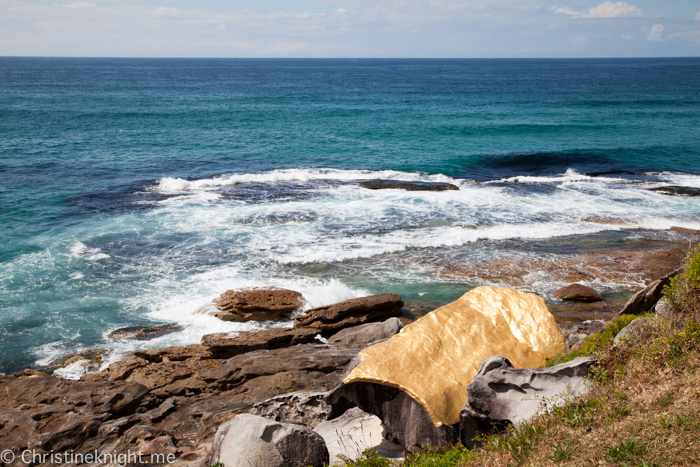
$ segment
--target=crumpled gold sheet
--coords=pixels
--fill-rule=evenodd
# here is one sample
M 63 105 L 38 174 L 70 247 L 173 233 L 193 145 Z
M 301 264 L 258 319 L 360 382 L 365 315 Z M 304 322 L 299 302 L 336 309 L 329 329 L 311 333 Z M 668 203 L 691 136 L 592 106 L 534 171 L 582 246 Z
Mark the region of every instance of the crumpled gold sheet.
M 435 425 L 451 425 L 459 422 L 459 412 L 467 400 L 467 387 L 482 361 L 494 355 L 500 355 L 511 361 L 515 368 L 538 368 L 549 358 L 565 349 L 565 339 L 541 297 L 506 288 L 484 286 L 473 289 L 454 302 L 435 310 L 402 329 L 400 333 L 388 340 L 365 349 L 359 355 L 362 362 L 345 378 L 344 383 L 361 382 L 377 383 L 401 389 L 425 407 Z

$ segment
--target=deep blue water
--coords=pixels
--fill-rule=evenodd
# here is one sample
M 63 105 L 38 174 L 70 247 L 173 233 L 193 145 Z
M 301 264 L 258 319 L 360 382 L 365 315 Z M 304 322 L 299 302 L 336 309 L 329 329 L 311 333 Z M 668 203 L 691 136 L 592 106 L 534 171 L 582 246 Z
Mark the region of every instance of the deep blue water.
M 154 346 L 195 341 L 223 324 L 192 312 L 228 288 L 273 285 L 297 288 L 313 306 L 372 292 L 397 291 L 410 298 L 444 303 L 475 285 L 441 277 L 425 265 L 429 258 L 456 255 L 464 262 L 499 254 L 497 241 L 523 241 L 592 234 L 634 227 L 662 230 L 674 225 L 700 229 L 698 198 L 674 197 L 648 191 L 650 187 L 673 184 L 700 187 L 700 59 L 505 60 L 275 60 L 0 58 L 0 371 L 7 372 L 75 350 L 106 347 L 113 358 L 136 345 Z M 187 327 L 184 332 L 148 343 L 113 343 L 104 336 L 121 325 L 178 322 Z M 460 185 L 460 192 L 428 193 L 364 190 L 355 181 L 368 178 L 446 181 Z M 543 279 L 530 288 L 545 295 L 561 284 Z M 618 219 L 618 223 L 591 223 L 591 216 Z M 482 241 L 496 242 L 480 249 L 473 246 Z M 626 284 L 598 284 L 612 290 Z

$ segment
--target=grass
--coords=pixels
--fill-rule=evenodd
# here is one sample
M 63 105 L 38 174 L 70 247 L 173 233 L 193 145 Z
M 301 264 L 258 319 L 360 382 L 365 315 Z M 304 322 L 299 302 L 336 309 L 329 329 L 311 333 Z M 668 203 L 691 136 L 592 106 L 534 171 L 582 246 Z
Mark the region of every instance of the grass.
M 367 453 L 356 463 L 349 465 L 360 467 L 433 467 L 570 466 L 574 467 L 605 466 L 631 467 L 700 466 L 700 249 L 695 249 L 686 261 L 683 273 L 676 277 L 663 292 L 676 311 L 672 316 L 662 319 L 653 318 L 618 349 L 610 346 L 616 334 L 627 324 L 639 316 L 621 316 L 610 322 L 602 332 L 588 337 L 572 352 L 554 357 L 546 366 L 551 366 L 571 360 L 578 356 L 594 355 L 598 360 L 591 377 L 592 389 L 586 396 L 569 401 L 528 423 L 501 433 L 484 436 L 480 448 L 472 452 L 460 446 L 428 450 L 421 454 L 409 454 L 403 462 L 392 463 Z

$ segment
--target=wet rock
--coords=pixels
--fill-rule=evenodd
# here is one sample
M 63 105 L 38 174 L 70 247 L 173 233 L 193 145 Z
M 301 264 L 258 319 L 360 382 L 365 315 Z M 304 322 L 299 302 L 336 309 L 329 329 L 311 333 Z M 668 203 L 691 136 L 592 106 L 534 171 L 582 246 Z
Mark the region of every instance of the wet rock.
M 467 388 L 468 400 L 460 412 L 461 434 L 462 442 L 467 446 L 473 445 L 473 440 L 477 429 L 492 431 L 494 427 L 503 428 L 509 424 L 518 425 L 555 406 L 563 404 L 566 400 L 588 392 L 589 386 L 586 378 L 595 360 L 591 357 L 578 357 L 572 361 L 549 368 L 531 369 L 515 369 L 507 359 L 499 356 L 493 356 L 482 362 L 479 367 L 479 371 Z
M 140 325 L 121 328 L 114 331 L 109 334 L 108 337 L 114 339 L 124 339 L 147 340 L 183 330 L 182 326 L 174 324 L 166 324 L 168 325 L 148 326 L 144 326 Z
M 639 318 L 633 320 L 626 326 L 618 332 L 613 341 L 613 347 L 619 348 L 623 346 L 628 341 L 632 339 L 637 331 L 642 328 L 645 324 L 649 322 L 649 319 L 645 318 Z
M 232 338 L 226 333 L 211 334 L 203 336 L 201 344 L 209 349 L 214 358 L 226 359 L 244 353 L 256 350 L 265 349 L 274 349 L 288 347 L 294 345 L 310 343 L 314 342 L 318 331 L 314 329 L 302 328 L 303 329 L 283 328 L 272 328 L 261 331 L 247 332 L 240 332 Z
M 324 422 L 315 427 L 314 431 L 322 436 L 328 449 L 330 458 L 330 465 L 345 465 L 347 460 L 353 461 L 360 457 L 368 448 L 374 450 L 381 456 L 387 458 L 401 458 L 404 450 L 402 446 L 386 439 L 387 431 L 380 419 L 357 408 L 352 408 L 338 418 Z
M 106 351 L 105 349 L 92 349 L 71 354 L 58 358 L 52 361 L 47 368 L 48 372 L 52 372 L 58 369 L 61 369 L 77 362 L 82 362 L 84 365 L 96 367 L 100 364 Z
M 663 194 L 671 195 L 692 196 L 690 197 L 700 196 L 700 188 L 680 186 L 664 186 L 648 189 L 651 191 L 659 192 Z
M 274 288 L 253 288 L 255 289 L 231 290 L 227 291 L 213 301 L 216 309 L 212 311 L 202 310 L 224 321 L 233 321 L 240 322 L 253 320 L 260 321 L 288 318 L 290 313 L 300 308 L 303 304 L 301 294 L 290 290 Z
M 472 278 L 515 287 L 532 287 L 535 282 L 542 281 L 542 273 L 551 281 L 580 282 L 578 281 L 628 284 L 642 281 L 648 283 L 677 269 L 685 257 L 686 240 L 662 242 L 654 239 L 642 238 L 636 243 L 631 241 L 617 249 L 605 249 L 601 246 L 602 251 L 585 251 L 569 254 L 552 254 L 546 250 L 539 255 L 515 256 L 491 259 L 487 262 L 472 261 L 464 263 L 427 264 L 426 267 L 439 274 L 460 278 Z M 532 274 L 534 270 L 541 274 Z
M 307 327 L 322 330 L 335 330 L 366 323 L 380 321 L 390 317 L 398 316 L 403 305 L 403 301 L 398 295 L 391 293 L 353 299 L 327 306 L 310 309 L 303 315 L 298 316 L 293 324 L 295 328 Z
M 398 318 L 395 317 L 383 322 L 365 324 L 343 329 L 329 338 L 328 343 L 332 345 L 362 345 L 388 339 L 399 332 L 404 325 Z
M 47 373 L 43 371 L 30 368 L 25 368 L 25 369 L 21 371 L 14 374 L 15 377 L 30 377 L 49 376 L 49 373 Z
M 332 409 L 329 419 L 333 420 L 353 407 L 358 407 L 363 411 L 378 417 L 387 429 L 387 439 L 400 444 L 410 451 L 421 451 L 421 446 L 430 444 L 434 446 L 442 444 L 452 444 L 459 439 L 458 423 L 452 426 L 444 425 L 436 427 L 425 408 L 400 389 L 374 383 L 354 382 L 339 386 L 327 397 L 327 402 L 331 405 Z
M 654 307 L 663 295 L 663 288 L 670 283 L 671 278 L 680 273 L 680 268 L 668 274 L 661 278 L 654 281 L 644 289 L 636 293 L 625 305 L 618 315 L 626 314 L 639 315 L 649 311 Z
M 601 301 L 603 298 L 601 294 L 592 288 L 578 284 L 572 284 L 553 292 L 553 297 L 559 299 L 569 301 L 590 302 L 597 301 Z
M 680 233 L 695 235 L 700 235 L 700 230 L 686 228 L 674 226 L 669 229 Z
M 331 411 L 331 407 L 324 401 L 329 392 L 313 392 L 301 391 L 293 393 L 277 396 L 255 404 L 249 412 L 267 419 L 283 423 L 289 423 L 306 426 L 312 428 L 327 419 Z
M 321 467 L 329 462 L 329 454 L 322 436 L 308 428 L 296 425 L 278 423 L 250 414 L 240 414 L 221 426 L 217 431 L 212 443 L 211 464 L 222 463 L 227 467 L 249 467 L 253 465 L 259 467 Z
M 457 186 L 448 183 L 434 182 L 409 181 L 391 180 L 370 180 L 368 181 L 360 182 L 359 186 L 369 189 L 375 190 L 386 189 L 400 189 L 410 191 L 436 191 L 459 190 Z

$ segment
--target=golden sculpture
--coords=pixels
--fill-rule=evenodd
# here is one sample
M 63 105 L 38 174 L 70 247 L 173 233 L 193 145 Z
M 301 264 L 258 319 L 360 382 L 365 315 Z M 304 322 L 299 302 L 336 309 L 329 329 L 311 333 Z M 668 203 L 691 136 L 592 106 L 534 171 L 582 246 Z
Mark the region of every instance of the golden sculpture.
M 480 362 L 494 355 L 500 355 L 511 361 L 515 368 L 538 368 L 549 358 L 566 349 L 564 338 L 542 298 L 536 295 L 498 287 L 478 287 L 465 294 L 458 300 L 434 311 L 403 328 L 400 333 L 388 340 L 365 349 L 360 354 L 361 363 L 345 378 L 344 383 L 361 382 L 377 383 L 401 389 L 425 407 L 435 425 L 453 425 L 459 421 L 459 413 L 468 398 L 466 388 L 477 371 Z

